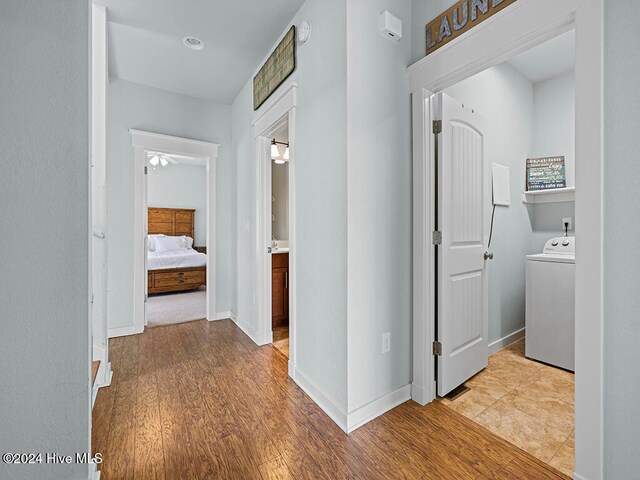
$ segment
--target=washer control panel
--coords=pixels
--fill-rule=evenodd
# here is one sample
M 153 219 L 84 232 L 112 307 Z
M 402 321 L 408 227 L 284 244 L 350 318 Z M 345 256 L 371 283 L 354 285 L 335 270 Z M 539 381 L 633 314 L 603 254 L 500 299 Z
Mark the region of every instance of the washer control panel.
M 546 242 L 543 253 L 570 254 L 575 254 L 575 237 L 556 237 L 558 238 L 553 238 Z

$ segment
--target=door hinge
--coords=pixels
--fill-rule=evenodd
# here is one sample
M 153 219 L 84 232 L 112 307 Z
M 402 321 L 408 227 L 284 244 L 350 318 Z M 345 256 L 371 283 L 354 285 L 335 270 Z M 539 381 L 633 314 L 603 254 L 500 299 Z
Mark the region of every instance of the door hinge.
M 433 133 L 436 134 L 440 134 L 442 131 L 442 120 L 434 120 L 433 123 Z
M 146 165 L 144 168 L 144 173 L 145 175 L 148 174 L 148 168 Z
M 432 234 L 432 241 L 433 245 L 441 245 L 442 243 L 442 232 L 440 231 L 433 231 Z
M 438 341 L 434 341 L 433 344 L 433 355 L 436 356 L 441 356 L 442 354 L 442 344 Z

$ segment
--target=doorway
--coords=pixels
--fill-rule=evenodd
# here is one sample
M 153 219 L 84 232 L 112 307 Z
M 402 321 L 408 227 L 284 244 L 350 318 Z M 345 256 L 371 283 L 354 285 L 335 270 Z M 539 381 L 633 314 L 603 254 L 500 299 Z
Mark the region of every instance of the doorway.
M 131 129 L 134 179 L 134 236 L 132 240 L 134 261 L 132 265 L 134 282 L 134 324 L 132 329 L 127 329 L 112 336 L 130 335 L 144 332 L 147 316 L 147 297 L 149 293 L 162 293 L 168 288 L 189 288 L 193 282 L 206 285 L 205 296 L 206 302 L 205 315 L 208 320 L 216 320 L 215 296 L 216 210 L 215 196 L 216 174 L 215 167 L 219 145 L 211 143 Z M 203 223 L 204 237 L 206 256 L 206 270 L 202 266 L 180 265 L 176 268 L 162 268 L 157 279 L 148 267 L 151 249 L 156 250 L 161 242 L 160 250 L 171 251 L 176 248 L 187 249 L 193 258 L 198 252 L 192 247 L 202 247 L 191 243 L 188 238 L 195 239 L 195 208 L 155 208 L 150 219 L 147 203 L 147 178 L 153 171 L 153 167 L 166 168 L 178 161 L 204 164 L 206 190 L 205 205 L 206 214 Z M 165 241 L 154 235 L 163 235 L 170 240 Z M 190 244 L 172 244 L 179 241 Z
M 277 97 L 254 124 L 254 135 L 256 142 L 256 166 L 258 185 L 256 212 L 257 224 L 257 235 L 256 239 L 257 263 L 256 308 L 258 321 L 255 341 L 260 345 L 275 343 L 276 348 L 288 354 L 289 375 L 293 376 L 296 363 L 296 307 L 295 294 L 296 290 L 295 209 L 295 115 L 297 100 L 297 88 L 295 83 Z M 279 194 L 274 187 L 274 179 L 276 188 L 281 189 Z
M 203 319 L 206 317 L 206 278 L 207 264 L 206 233 L 207 204 L 206 159 L 155 151 L 146 151 L 148 173 L 144 176 L 147 183 L 145 203 L 147 215 L 148 248 L 146 265 L 147 293 L 145 326 L 150 327 L 161 326 Z
M 561 5 L 543 0 L 517 4 L 507 9 L 490 24 L 478 27 L 467 38 L 446 46 L 409 69 L 413 97 L 414 127 L 414 258 L 416 265 L 414 272 L 414 381 L 412 392 L 413 399 L 425 405 L 437 397 L 436 369 L 440 375 L 442 367 L 437 343 L 442 333 L 439 328 L 436 336 L 436 308 L 442 308 L 436 292 L 436 276 L 442 266 L 437 264 L 431 231 L 437 231 L 435 202 L 437 193 L 432 186 L 435 177 L 440 174 L 431 158 L 434 147 L 431 119 L 434 106 L 433 92 L 444 92 L 461 81 L 573 29 L 576 33 L 575 97 L 576 101 L 575 154 L 581 161 L 576 163 L 575 217 L 579 239 L 576 258 L 591 258 L 590 262 L 576 262 L 575 289 L 576 348 L 575 367 L 578 380 L 575 390 L 575 468 L 577 478 L 602 478 L 602 405 L 601 294 L 602 290 L 601 245 L 602 218 L 592 212 L 602 212 L 601 167 L 602 163 L 601 108 L 602 31 L 602 3 L 598 1 L 577 1 Z M 483 341 L 488 343 L 486 336 L 479 334 Z M 473 375 L 473 370 L 461 376 Z M 524 180 L 519 188 L 524 190 Z M 448 348 L 442 344 L 443 353 Z
M 273 346 L 288 359 L 289 353 L 289 259 L 290 252 L 289 241 L 289 164 L 290 156 L 289 133 L 288 120 L 274 132 L 271 144 L 271 203 L 272 227 L 271 232 L 272 246 L 271 250 L 272 258 L 272 324 Z
M 575 32 L 571 30 L 459 82 L 433 97 L 434 117 L 442 121 L 433 141 L 437 144 L 436 230 L 442 232 L 441 241 L 436 247 L 437 321 L 434 336 L 442 349 L 436 359 L 438 400 L 565 474 L 573 476 L 574 442 L 574 363 L 575 201 Z

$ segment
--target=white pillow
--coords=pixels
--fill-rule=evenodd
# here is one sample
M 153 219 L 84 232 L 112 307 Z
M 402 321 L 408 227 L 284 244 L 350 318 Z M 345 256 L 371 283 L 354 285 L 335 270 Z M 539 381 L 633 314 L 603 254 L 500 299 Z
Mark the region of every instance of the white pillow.
M 155 237 L 165 237 L 165 235 L 163 234 L 154 234 L 148 236 L 148 250 L 151 251 L 155 251 L 156 249 Z
M 188 236 L 182 236 L 183 240 L 183 246 L 187 249 L 192 249 L 194 241 L 193 238 L 192 238 Z
M 167 236 L 165 237 L 158 237 L 155 239 L 156 249 L 157 252 L 178 251 L 185 250 L 184 243 L 184 239 L 181 237 L 177 237 Z

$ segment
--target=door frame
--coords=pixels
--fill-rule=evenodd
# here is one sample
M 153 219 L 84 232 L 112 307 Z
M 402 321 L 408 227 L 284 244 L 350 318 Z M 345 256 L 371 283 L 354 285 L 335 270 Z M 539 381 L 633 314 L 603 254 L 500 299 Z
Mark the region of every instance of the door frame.
M 253 122 L 257 179 L 256 210 L 256 298 L 257 334 L 254 340 L 258 345 L 270 344 L 273 340 L 271 314 L 272 310 L 271 255 L 267 250 L 271 245 L 272 224 L 271 219 L 271 163 L 270 146 L 273 132 L 288 121 L 290 154 L 288 175 L 289 241 L 289 360 L 288 364 L 289 376 L 292 376 L 296 365 L 296 284 L 296 214 L 295 209 L 296 187 L 296 161 L 295 122 L 297 99 L 297 83 L 292 83 L 270 106 L 264 113 Z
M 435 292 L 433 283 L 435 259 L 431 236 L 433 229 L 434 188 L 433 141 L 431 131 L 431 95 L 573 28 L 576 33 L 576 157 L 582 160 L 576 163 L 575 215 L 579 222 L 580 241 L 577 247 L 576 257 L 590 260 L 576 263 L 576 351 L 575 428 L 576 434 L 575 479 L 601 480 L 603 475 L 603 167 L 603 0 L 521 0 L 408 68 L 413 114 L 413 207 L 414 224 L 413 253 L 414 257 L 413 288 L 413 369 L 412 398 L 423 405 L 433 401 L 436 395 L 433 354 Z
M 145 298 L 147 281 L 145 268 L 146 264 L 147 227 L 146 200 L 146 180 L 144 170 L 147 165 L 145 151 L 149 150 L 194 157 L 204 158 L 206 163 L 206 203 L 207 207 L 206 222 L 207 239 L 206 243 L 207 253 L 207 263 L 206 318 L 210 321 L 217 320 L 216 302 L 216 166 L 220 145 L 213 143 L 132 129 L 130 131 L 133 151 L 134 211 L 132 244 L 133 258 L 132 266 L 134 303 L 132 328 L 126 327 L 116 332 L 110 331 L 110 337 L 143 333 L 145 325 Z M 144 238 L 144 242 L 137 241 Z

